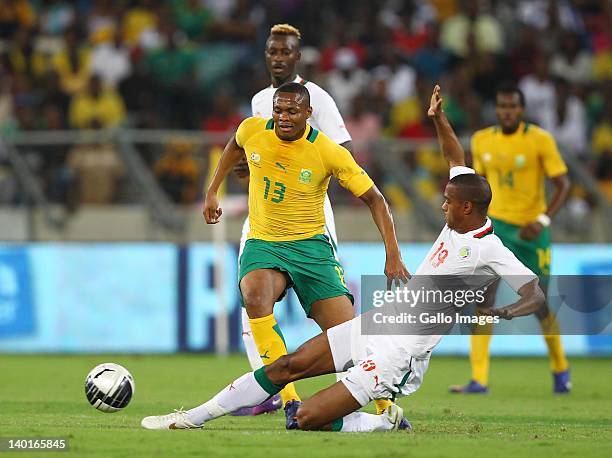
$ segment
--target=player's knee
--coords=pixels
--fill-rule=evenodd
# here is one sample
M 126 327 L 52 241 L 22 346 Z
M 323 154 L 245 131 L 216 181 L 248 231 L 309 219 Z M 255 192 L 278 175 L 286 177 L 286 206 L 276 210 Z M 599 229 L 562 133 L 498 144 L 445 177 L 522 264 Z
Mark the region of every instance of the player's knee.
M 267 298 L 261 291 L 248 289 L 242 292 L 243 301 L 248 314 L 249 318 L 267 316 L 273 312 L 273 307 L 269 298 Z

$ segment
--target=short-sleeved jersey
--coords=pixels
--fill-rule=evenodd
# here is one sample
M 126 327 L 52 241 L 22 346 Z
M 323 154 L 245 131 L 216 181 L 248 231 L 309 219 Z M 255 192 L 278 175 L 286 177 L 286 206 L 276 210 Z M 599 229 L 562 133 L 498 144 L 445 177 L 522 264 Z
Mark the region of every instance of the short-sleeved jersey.
M 493 195 L 489 210 L 489 215 L 504 222 L 521 226 L 535 220 L 538 215 L 546 211 L 545 177 L 555 177 L 567 173 L 567 168 L 557 148 L 555 140 L 548 132 L 537 126 L 522 122 L 516 132 L 506 136 L 497 125 L 476 132 L 471 139 L 471 148 L 476 172 L 486 177 L 491 186 Z
M 311 126 L 327 135 L 330 139 L 339 144 L 341 144 L 351 140 L 351 136 L 345 126 L 344 121 L 333 99 L 324 89 L 312 82 L 304 80 L 298 75 L 294 81 L 303 85 L 308 89 L 310 96 L 310 103 L 313 110 L 312 114 L 308 121 Z M 251 100 L 251 107 L 253 116 L 268 119 L 272 117 L 273 107 L 273 96 L 276 88 L 270 86 L 256 93 Z
M 516 291 L 524 284 L 532 279 L 537 278 L 534 273 L 521 263 L 516 257 L 501 241 L 494 233 L 491 221 L 488 217 L 486 222 L 481 228 L 462 234 L 451 229 L 446 225 L 422 262 L 416 272 L 417 275 L 470 275 L 487 276 L 497 278 L 501 277 Z
M 451 276 L 464 277 L 469 281 L 470 289 L 479 290 L 489 285 L 496 279 L 500 278 L 507 283 L 514 291 L 518 291 L 523 285 L 538 277 L 520 262 L 512 252 L 504 246 L 500 239 L 494 234 L 491 220 L 487 218 L 483 226 L 465 233 L 460 233 L 445 225 L 438 237 L 416 271 L 416 276 Z M 418 358 L 429 358 L 431 352 L 441 339 L 443 335 L 418 335 L 414 334 L 396 335 L 372 335 L 364 336 L 358 329 L 351 337 L 352 352 L 355 356 L 364 352 L 360 350 L 365 345 L 378 354 L 409 355 Z M 454 167 L 451 171 L 451 178 L 459 174 L 474 173 L 474 170 L 466 167 Z
M 266 120 L 252 116 L 241 123 L 236 133 L 236 143 L 245 150 L 250 173 L 249 190 L 249 217 L 250 231 L 247 237 L 271 241 L 285 241 L 305 239 L 325 232 L 324 201 L 331 175 L 335 176 L 341 185 L 358 197 L 371 188 L 374 183 L 366 173 L 354 160 L 348 151 L 308 124 L 302 137 L 294 141 L 283 141 L 275 133 L 273 119 Z

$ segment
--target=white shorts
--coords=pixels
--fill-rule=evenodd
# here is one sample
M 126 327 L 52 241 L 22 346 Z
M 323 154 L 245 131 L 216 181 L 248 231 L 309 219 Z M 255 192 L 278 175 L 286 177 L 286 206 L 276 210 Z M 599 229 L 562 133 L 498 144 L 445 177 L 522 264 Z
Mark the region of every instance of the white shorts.
M 373 336 L 361 335 L 361 318 L 357 317 L 349 321 L 328 329 L 327 333 L 336 372 L 348 371 L 346 375 L 341 381 L 361 406 L 367 405 L 373 399 L 389 399 L 393 400 L 397 397 L 406 396 L 416 391 L 420 386 L 429 363 L 429 355 L 417 357 L 410 354 L 410 349 L 390 344 L 395 336 Z
M 324 203 L 325 231 L 325 233 L 331 241 L 336 259 L 338 259 L 337 250 L 337 246 L 338 244 L 333 211 L 329 198 L 326 193 Z M 247 237 L 250 229 L 248 216 L 243 224 L 239 248 L 239 260 L 241 256 L 247 239 Z

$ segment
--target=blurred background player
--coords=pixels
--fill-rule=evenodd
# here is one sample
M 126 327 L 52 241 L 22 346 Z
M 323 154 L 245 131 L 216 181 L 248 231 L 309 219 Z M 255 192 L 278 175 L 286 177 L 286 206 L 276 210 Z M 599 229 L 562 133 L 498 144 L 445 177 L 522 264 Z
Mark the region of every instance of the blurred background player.
M 511 84 L 503 84 L 496 92 L 496 114 L 499 124 L 476 132 L 472 138 L 471 147 L 475 171 L 487 178 L 493 191 L 493 197 L 489 210 L 495 233 L 517 258 L 540 277 L 540 285 L 546 291 L 551 266 L 551 245 L 550 228 L 551 220 L 566 200 L 570 187 L 566 166 L 558 150 L 554 139 L 548 132 L 537 126 L 523 121 L 525 102 L 524 96 L 519 88 Z M 540 322 L 549 354 L 550 364 L 553 375 L 555 393 L 568 393 L 571 387 L 568 362 L 561 343 L 559 326 L 555 316 L 545 304 L 536 314 Z M 466 386 L 451 386 L 450 391 L 456 393 L 487 393 L 489 389 L 489 347 L 493 329 L 493 325 L 477 326 L 471 338 L 470 358 L 472 373 L 472 380 Z M 545 185 L 546 177 L 552 182 L 554 190 L 550 204 L 546 204 Z M 495 299 L 497 284 L 489 289 L 486 303 L 490 306 Z
M 297 65 L 301 58 L 300 45 L 301 34 L 298 29 L 288 24 L 277 24 L 270 28 L 270 34 L 266 42 L 265 55 L 266 66 L 271 78 L 271 85 L 254 95 L 251 101 L 252 116 L 268 119 L 272 117 L 273 96 L 276 89 L 285 82 L 295 82 L 303 85 L 309 90 L 312 114 L 308 121 L 312 126 L 325 134 L 332 140 L 353 153 L 351 137 L 345 126 L 344 121 L 333 99 L 324 89 L 312 82 L 304 80 L 297 72 Z M 266 336 L 266 328 L 252 327 L 247 314 L 247 310 L 242 308 L 242 337 L 251 367 L 255 370 L 264 364 L 260 355 L 257 340 L 270 339 L 271 335 Z M 326 194 L 324 203 L 325 225 L 325 232 L 333 246 L 337 258 L 337 245 L 338 245 L 333 212 L 330 201 Z M 237 415 L 255 415 L 280 409 L 281 404 L 276 396 L 271 398 L 261 405 L 253 408 L 247 408 L 235 413 Z M 289 418 L 296 407 L 292 402 L 301 400 L 292 382 L 280 392 L 283 407 L 289 405 L 289 409 L 285 409 Z M 248 164 L 244 157 L 235 169 L 239 177 L 248 177 Z M 249 218 L 244 223 L 240 243 L 240 255 L 242 254 L 249 230 Z M 377 412 L 381 413 L 389 404 L 384 401 L 376 401 Z
M 274 303 L 283 298 L 288 289 L 293 287 L 306 314 L 324 330 L 353 318 L 352 297 L 345 284 L 343 270 L 336 258 L 334 249 L 326 233 L 323 207 L 330 176 L 335 176 L 343 186 L 367 204 L 383 239 L 387 256 L 384 273 L 391 278 L 407 279 L 408 273 L 401 259 L 393 222 L 387 203 L 366 173 L 356 163 L 348 151 L 306 123 L 311 111 L 308 88 L 292 81 L 280 86 L 274 93 L 273 117 L 268 120 L 252 117 L 242 122 L 235 135 L 226 147 L 206 195 L 204 214 L 207 223 L 216 224 L 221 213 L 216 194 L 227 174 L 246 153 L 250 169 L 249 192 L 249 231 L 239 263 L 239 284 L 242 297 L 261 357 L 268 365 L 287 353 L 285 342 L 273 313 Z M 296 413 L 301 403 L 293 397 L 286 404 L 287 429 L 297 429 Z

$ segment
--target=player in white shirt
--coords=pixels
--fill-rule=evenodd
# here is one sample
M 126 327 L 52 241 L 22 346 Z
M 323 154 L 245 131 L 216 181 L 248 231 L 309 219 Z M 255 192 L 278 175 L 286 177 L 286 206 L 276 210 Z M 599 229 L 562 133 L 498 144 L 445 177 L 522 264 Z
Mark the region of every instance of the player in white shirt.
M 300 58 L 300 31 L 287 24 L 277 24 L 271 28 L 271 33 L 266 43 L 265 56 L 267 68 L 271 76 L 272 84 L 254 95 L 251 102 L 252 115 L 268 119 L 272 117 L 274 93 L 279 86 L 287 82 L 296 82 L 305 86 L 309 91 L 312 110 L 312 114 L 308 120 L 309 124 L 352 153 L 351 137 L 345 126 L 344 121 L 332 97 L 323 89 L 314 83 L 303 79 L 297 72 L 296 68 Z M 242 337 L 251 367 L 254 371 L 264 365 L 251 328 L 246 308 L 241 311 L 242 329 Z M 292 384 L 280 393 L 285 407 L 288 428 L 295 424 L 293 417 L 301 401 Z M 336 255 L 338 244 L 332 207 L 328 196 L 326 194 L 324 204 L 324 211 L 326 226 L 326 233 Z M 260 406 L 235 412 L 234 415 L 255 415 L 275 410 L 282 405 L 277 398 L 272 398 Z M 323 331 L 328 328 L 327 324 L 335 325 L 353 318 L 353 310 L 348 308 L 339 316 L 333 316 L 325 323 L 318 323 Z M 249 231 L 249 218 L 245 219 L 242 230 L 239 253 L 240 259 Z M 235 169 L 239 177 L 246 177 L 248 173 L 245 159 Z M 379 414 L 388 407 L 388 403 L 380 401 L 375 404 Z
M 272 364 L 241 376 L 207 402 L 189 411 L 180 410 L 168 415 L 148 417 L 141 422 L 146 429 L 181 429 L 201 427 L 207 422 L 242 407 L 257 405 L 277 392 L 288 382 L 349 369 L 342 380 L 316 394 L 303 403 L 297 412 L 299 429 L 363 432 L 411 428 L 403 418 L 403 410 L 393 403 L 382 416 L 355 411 L 374 399 L 393 399 L 413 393 L 421 384 L 428 365 L 431 352 L 440 339 L 441 335 L 365 335 L 361 333 L 362 317 L 357 317 L 332 328 L 303 344 L 295 353 L 282 357 Z M 544 303 L 545 297 L 538 284 L 538 278 L 513 255 L 492 232 L 490 220 L 486 216 L 491 197 L 490 187 L 484 178 L 465 166 L 463 150 L 441 108 L 441 98 L 436 85 L 428 114 L 434 122 L 442 150 L 450 166 L 450 180 L 445 190 L 443 209 L 447 223 L 430 251 L 417 270 L 418 275 L 452 275 L 478 279 L 482 275 L 489 275 L 480 288 L 502 276 L 521 298 L 514 303 L 499 309 L 486 309 L 480 312 L 488 316 L 508 319 L 533 313 Z

